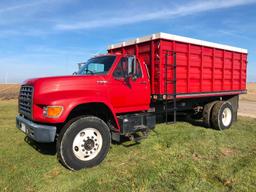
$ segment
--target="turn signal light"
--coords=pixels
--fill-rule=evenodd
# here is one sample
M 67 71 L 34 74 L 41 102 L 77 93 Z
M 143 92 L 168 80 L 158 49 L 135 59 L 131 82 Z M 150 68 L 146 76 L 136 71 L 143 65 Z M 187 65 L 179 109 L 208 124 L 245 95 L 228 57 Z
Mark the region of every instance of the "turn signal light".
M 61 106 L 46 106 L 48 107 L 44 107 L 43 110 L 43 114 L 45 117 L 52 118 L 56 118 L 60 117 L 63 111 L 63 107 Z

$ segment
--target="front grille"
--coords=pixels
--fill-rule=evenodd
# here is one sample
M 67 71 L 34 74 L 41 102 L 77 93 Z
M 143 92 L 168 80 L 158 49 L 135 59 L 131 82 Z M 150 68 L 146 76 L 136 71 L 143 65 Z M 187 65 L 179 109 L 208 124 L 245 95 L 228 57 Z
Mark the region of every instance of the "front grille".
M 19 113 L 25 116 L 26 117 L 31 118 L 32 116 L 32 109 L 33 93 L 33 87 L 31 86 L 23 85 L 20 90 L 19 99 Z

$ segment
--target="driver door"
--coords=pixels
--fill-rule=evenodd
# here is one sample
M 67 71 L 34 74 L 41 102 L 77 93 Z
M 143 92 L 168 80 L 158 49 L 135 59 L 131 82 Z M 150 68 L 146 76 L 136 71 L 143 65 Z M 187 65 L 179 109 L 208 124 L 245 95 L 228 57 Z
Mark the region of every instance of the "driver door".
M 150 97 L 150 87 L 149 80 L 147 74 L 143 74 L 142 66 L 134 56 L 130 56 L 121 58 L 112 75 L 111 81 L 111 85 L 109 91 L 110 99 L 112 104 L 114 108 L 117 113 L 127 112 L 131 112 L 145 110 L 149 109 Z

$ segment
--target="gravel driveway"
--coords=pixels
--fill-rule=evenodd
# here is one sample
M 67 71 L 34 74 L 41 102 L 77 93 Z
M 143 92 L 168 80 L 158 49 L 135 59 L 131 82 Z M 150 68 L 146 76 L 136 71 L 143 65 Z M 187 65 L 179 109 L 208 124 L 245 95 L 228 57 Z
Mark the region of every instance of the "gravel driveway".
M 252 101 L 250 101 L 240 100 L 239 103 L 238 115 L 243 116 L 251 117 L 256 118 L 256 102 Z

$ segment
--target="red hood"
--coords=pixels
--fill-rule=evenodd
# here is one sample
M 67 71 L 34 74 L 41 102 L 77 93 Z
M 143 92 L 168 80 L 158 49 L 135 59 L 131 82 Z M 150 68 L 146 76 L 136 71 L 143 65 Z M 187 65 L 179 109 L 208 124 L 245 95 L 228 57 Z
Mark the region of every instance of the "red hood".
M 105 80 L 105 76 L 93 75 L 84 75 L 82 76 L 62 76 L 52 77 L 36 78 L 27 80 L 22 84 L 29 85 L 30 85 L 34 87 L 34 103 L 37 104 L 41 104 L 48 103 L 52 101 L 55 101 L 59 99 L 69 98 L 70 96 L 83 97 L 90 95 L 95 95 L 102 94 L 105 92 L 102 88 L 102 85 L 99 89 L 99 84 L 96 82 L 100 80 Z
M 89 76 L 81 75 L 69 75 L 67 76 L 60 76 L 44 77 L 28 79 L 23 82 L 24 85 L 28 85 L 35 86 L 35 84 L 37 84 L 45 82 L 53 82 L 57 85 L 58 84 L 62 84 L 64 82 L 68 83 L 69 82 L 81 82 L 82 80 L 83 84 L 85 80 L 105 80 L 105 76 L 101 76 L 97 75 L 98 76 L 92 75 L 87 75 Z

